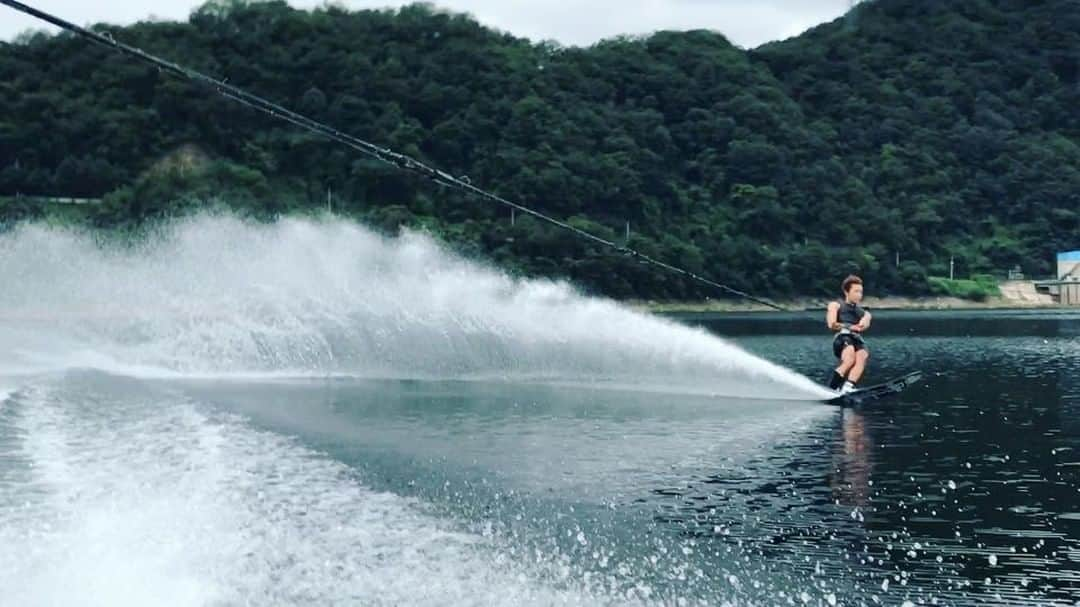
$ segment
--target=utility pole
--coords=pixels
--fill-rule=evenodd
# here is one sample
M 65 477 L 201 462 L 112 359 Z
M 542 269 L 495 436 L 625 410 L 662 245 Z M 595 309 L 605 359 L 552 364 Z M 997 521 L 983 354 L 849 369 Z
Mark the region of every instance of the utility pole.
M 626 220 L 625 229 L 625 240 L 628 245 L 630 238 L 630 222 Z
M 332 214 L 332 195 L 331 190 L 328 186 L 327 191 L 327 209 L 329 214 Z
M 510 216 L 511 222 L 511 226 L 514 226 L 516 222 L 516 209 L 513 207 L 511 207 L 511 218 Z
M 954 257 L 950 256 L 949 276 L 950 280 L 954 280 Z

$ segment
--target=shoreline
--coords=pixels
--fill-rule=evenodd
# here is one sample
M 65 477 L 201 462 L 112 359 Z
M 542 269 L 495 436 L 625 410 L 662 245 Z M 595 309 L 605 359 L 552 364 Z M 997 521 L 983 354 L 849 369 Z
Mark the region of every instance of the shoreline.
M 951 297 L 867 297 L 863 304 L 867 309 L 874 310 L 1052 310 L 1064 310 L 1077 309 L 1050 301 L 994 297 L 981 302 Z M 697 313 L 776 312 L 772 308 L 758 303 L 721 299 L 691 301 L 658 301 L 624 300 L 624 304 L 634 309 L 654 313 Z M 823 298 L 798 298 L 773 301 L 779 306 L 790 312 L 824 311 L 828 301 Z

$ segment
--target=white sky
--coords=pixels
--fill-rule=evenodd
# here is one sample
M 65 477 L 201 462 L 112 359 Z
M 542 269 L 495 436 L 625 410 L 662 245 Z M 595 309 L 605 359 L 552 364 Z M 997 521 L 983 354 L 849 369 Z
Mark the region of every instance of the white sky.
M 851 6 L 848 0 L 434 0 L 437 7 L 471 14 L 483 24 L 534 40 L 555 40 L 565 45 L 585 45 L 620 34 L 645 34 L 660 30 L 708 29 L 720 32 L 736 45 L 749 49 L 766 42 L 796 35 L 815 25 L 841 16 Z M 185 20 L 203 1 L 175 0 L 138 1 L 116 0 L 100 3 L 83 0 L 21 0 L 26 4 L 80 25 L 102 22 L 126 24 L 147 18 Z M 26 29 L 55 29 L 46 24 L 6 6 L 0 6 L 0 40 L 10 40 Z M 386 0 L 336 0 L 336 4 L 353 9 L 395 7 L 411 3 Z M 312 7 L 322 4 L 321 0 L 289 0 L 295 7 Z

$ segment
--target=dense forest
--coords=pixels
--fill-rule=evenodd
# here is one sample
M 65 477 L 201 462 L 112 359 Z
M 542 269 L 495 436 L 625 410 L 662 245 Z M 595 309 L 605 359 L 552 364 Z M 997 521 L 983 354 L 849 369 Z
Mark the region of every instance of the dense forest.
M 483 27 L 470 17 L 419 4 L 396 10 L 352 12 L 332 5 L 306 12 L 279 2 L 211 2 L 194 11 L 187 23 L 145 22 L 130 27 L 94 26 L 129 44 L 239 86 L 359 137 L 470 179 L 471 183 L 621 243 L 629 223 L 629 246 L 725 283 L 769 297 L 831 294 L 844 273 L 859 270 L 875 293 L 930 293 L 954 257 L 957 275 L 998 274 L 1017 265 L 1030 275 L 1049 275 L 1056 251 L 1080 247 L 1080 6 L 1074 0 L 879 0 L 860 3 L 847 15 L 797 37 L 747 51 L 706 30 L 609 39 L 584 49 L 529 41 Z M 80 207 L 79 219 L 104 229 L 128 229 L 211 206 L 263 219 L 326 208 L 329 191 L 334 211 L 391 232 L 404 225 L 429 231 L 464 252 L 524 275 L 566 277 L 593 291 L 616 297 L 687 299 L 719 294 L 605 250 L 526 216 L 440 188 L 69 34 L 28 33 L 0 46 L 0 222 L 49 218 L 52 207 L 35 196 L 95 198 L 101 203 Z

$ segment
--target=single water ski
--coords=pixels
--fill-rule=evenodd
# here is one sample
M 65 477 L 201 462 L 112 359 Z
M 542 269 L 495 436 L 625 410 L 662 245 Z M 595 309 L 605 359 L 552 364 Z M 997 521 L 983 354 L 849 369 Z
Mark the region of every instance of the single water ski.
M 842 406 L 855 406 L 897 394 L 920 380 L 922 376 L 922 371 L 916 371 L 894 378 L 883 383 L 859 389 L 824 400 L 825 403 Z

